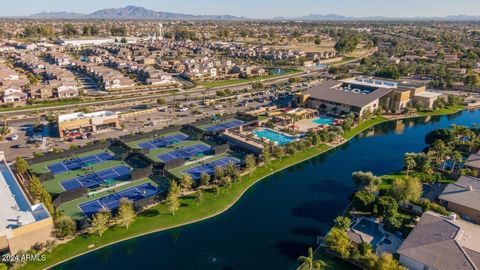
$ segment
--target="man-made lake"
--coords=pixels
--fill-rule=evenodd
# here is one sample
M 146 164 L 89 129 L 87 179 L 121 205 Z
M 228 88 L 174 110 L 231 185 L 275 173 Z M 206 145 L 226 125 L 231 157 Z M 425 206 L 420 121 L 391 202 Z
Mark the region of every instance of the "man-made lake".
M 480 111 L 466 111 L 456 115 L 424 118 L 385 123 L 366 132 L 339 148 L 273 175 L 258 183 L 247 192 L 238 203 L 222 215 L 205 221 L 123 242 L 80 257 L 56 267 L 56 269 L 177 269 L 191 270 L 196 269 L 236 269 L 241 270 L 264 269 L 295 269 L 297 256 L 305 254 L 308 247 L 313 246 L 317 236 L 325 234 L 332 225 L 334 218 L 343 212 L 354 189 L 351 178 L 351 173 L 358 170 L 371 171 L 378 175 L 399 171 L 402 167 L 402 157 L 405 152 L 420 152 L 426 147 L 423 140 L 426 133 L 434 129 L 448 127 L 452 124 L 470 125 L 480 122 Z

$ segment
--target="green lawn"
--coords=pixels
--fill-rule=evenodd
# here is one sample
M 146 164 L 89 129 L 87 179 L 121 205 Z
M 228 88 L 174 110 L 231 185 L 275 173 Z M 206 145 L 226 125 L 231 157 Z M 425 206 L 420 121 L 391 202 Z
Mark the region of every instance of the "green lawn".
M 378 187 L 382 190 L 385 190 L 389 188 L 394 180 L 397 179 L 405 178 L 406 176 L 406 171 L 403 171 L 395 173 L 381 176 L 381 177 L 383 181 L 381 185 Z M 427 175 L 426 173 L 421 172 L 411 171 L 409 174 L 410 177 L 414 177 L 419 179 L 422 182 L 426 183 L 430 182 L 428 180 L 433 178 L 435 176 L 431 175 Z M 448 184 L 456 181 L 457 180 L 449 179 L 443 176 L 435 182 L 441 183 Z
M 344 138 L 348 140 L 355 136 L 356 135 L 371 127 L 380 123 L 388 121 L 388 119 L 384 117 L 376 117 L 362 122 L 354 128 L 349 131 L 344 133 Z
M 440 115 L 446 115 L 456 113 L 460 111 L 465 109 L 465 106 L 461 105 L 456 105 L 458 106 L 450 106 L 442 109 L 438 109 L 431 112 L 418 112 L 417 114 L 420 116 Z
M 239 84 L 246 83 L 263 80 L 270 79 L 277 77 L 285 76 L 290 75 L 297 73 L 300 74 L 301 72 L 297 70 L 293 70 L 287 69 L 285 74 L 270 74 L 265 76 L 259 77 L 253 77 L 245 79 L 233 79 L 210 82 L 206 82 L 199 85 L 208 88 L 212 88 L 226 86 L 234 85 Z
M 44 103 L 31 105 L 18 107 L 10 108 L 0 108 L 0 112 L 5 112 L 22 110 L 27 109 L 40 109 L 46 107 L 51 107 L 60 106 L 80 104 L 84 103 L 93 102 L 91 101 L 68 101 L 57 100 L 59 101 L 46 102 Z

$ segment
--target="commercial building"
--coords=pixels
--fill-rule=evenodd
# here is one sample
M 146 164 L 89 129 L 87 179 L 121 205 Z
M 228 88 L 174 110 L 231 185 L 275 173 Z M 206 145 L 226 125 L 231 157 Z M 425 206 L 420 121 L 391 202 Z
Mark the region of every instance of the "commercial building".
M 480 226 L 461 220 L 457 219 L 454 213 L 448 218 L 430 211 L 424 213 L 417 225 L 398 249 L 399 259 L 400 263 L 409 269 L 414 270 L 426 270 L 430 269 L 441 270 L 475 270 L 480 268 Z
M 298 104 L 330 113 L 341 115 L 351 113 L 361 116 L 368 111 L 372 112 L 380 107 L 394 113 L 399 113 L 408 105 L 419 105 L 425 108 L 432 108 L 434 102 L 441 94 L 431 92 L 427 92 L 425 86 L 419 86 L 388 80 L 369 77 L 359 77 L 342 80 L 333 80 L 322 83 L 304 92 L 297 95 L 297 99 Z
M 448 185 L 444 190 L 439 197 L 440 202 L 446 206 L 448 210 L 452 211 L 461 215 L 464 219 L 480 224 L 480 179 L 475 177 L 467 176 L 461 176 L 456 182 Z
M 86 113 L 81 112 L 62 115 L 58 116 L 58 129 L 60 138 L 64 138 L 66 136 L 75 135 L 77 136 L 86 133 L 95 133 L 101 130 L 103 130 L 112 128 L 121 129 L 119 117 L 116 113 L 109 111 L 98 111 L 100 112 Z
M 8 252 L 14 254 L 21 250 L 28 250 L 37 243 L 44 243 L 50 239 L 53 228 L 53 221 L 51 216 L 43 204 L 39 204 L 31 205 L 29 201 L 12 172 L 6 163 L 3 151 L 0 151 L 0 253 Z

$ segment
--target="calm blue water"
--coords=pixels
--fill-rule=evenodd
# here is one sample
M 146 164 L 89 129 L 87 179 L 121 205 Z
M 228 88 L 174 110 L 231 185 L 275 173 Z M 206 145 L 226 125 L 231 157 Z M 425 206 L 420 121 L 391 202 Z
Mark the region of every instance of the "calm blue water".
M 276 142 L 280 145 L 284 145 L 289 143 L 295 140 L 293 137 L 282 134 L 269 129 L 263 129 L 254 131 L 253 130 L 253 134 L 261 138 L 264 138 L 270 141 Z
M 378 175 L 402 170 L 402 157 L 405 152 L 419 152 L 424 148 L 423 138 L 426 133 L 436 128 L 444 128 L 453 123 L 467 125 L 480 122 L 480 111 L 475 112 L 464 112 L 459 115 L 386 123 L 376 127 L 373 131 L 365 133 L 339 148 L 271 176 L 252 187 L 239 202 L 225 213 L 209 220 L 127 241 L 83 256 L 66 263 L 55 269 L 87 269 L 91 270 L 116 269 L 165 269 L 186 270 L 199 269 L 214 270 L 293 269 L 297 266 L 296 257 L 305 254 L 308 247 L 314 245 L 316 235 L 324 235 L 332 225 L 333 219 L 342 213 L 354 188 L 351 179 L 351 173 L 358 170 L 371 171 Z
M 332 125 L 334 121 L 335 120 L 329 117 L 319 117 L 315 119 L 314 118 L 313 122 L 320 125 Z

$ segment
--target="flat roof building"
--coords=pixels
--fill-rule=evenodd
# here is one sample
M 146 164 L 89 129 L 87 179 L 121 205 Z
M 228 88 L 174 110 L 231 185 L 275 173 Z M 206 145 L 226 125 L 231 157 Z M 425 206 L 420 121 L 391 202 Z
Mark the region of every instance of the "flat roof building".
M 97 111 L 99 112 L 87 113 L 82 113 L 82 112 L 60 115 L 58 117 L 58 128 L 60 139 L 73 134 L 77 136 L 81 134 L 88 133 L 95 133 L 101 130 L 110 128 L 114 128 L 118 129 L 121 128 L 120 124 L 119 117 L 116 113 L 109 111 Z
M 6 163 L 3 151 L 0 151 L 0 253 L 4 252 L 8 252 L 15 255 L 19 250 L 28 250 L 37 243 L 44 243 L 51 238 L 51 233 L 53 229 L 53 223 L 52 218 L 43 203 L 31 205 L 28 199 L 14 175 Z
M 431 108 L 434 102 L 441 94 L 430 92 L 426 92 L 426 86 L 417 86 L 389 80 L 369 77 L 359 77 L 342 80 L 333 80 L 322 83 L 298 95 L 298 103 L 310 107 L 336 114 L 344 114 L 353 113 L 360 117 L 367 111 L 372 112 L 380 107 L 395 113 L 401 112 L 407 105 L 419 102 L 421 102 L 424 107 Z

